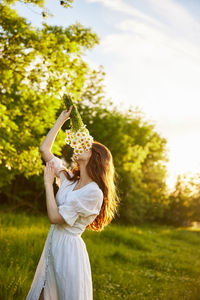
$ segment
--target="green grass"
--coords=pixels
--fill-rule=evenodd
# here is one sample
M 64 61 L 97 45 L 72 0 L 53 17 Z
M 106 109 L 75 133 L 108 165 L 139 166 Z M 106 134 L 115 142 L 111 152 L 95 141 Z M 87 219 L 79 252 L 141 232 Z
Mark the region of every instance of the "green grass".
M 192 231 L 191 229 L 175 228 L 167 226 L 148 225 L 127 227 L 110 224 L 104 231 L 99 233 L 86 231 L 81 235 L 86 244 L 90 259 L 92 271 L 94 295 L 94 300 L 136 299 L 137 300 L 147 299 L 158 300 L 196 300 L 200 299 L 200 231 Z M 31 216 L 21 213 L 1 213 L 0 245 L 1 249 L 0 262 L 1 266 L 0 271 L 0 299 L 8 300 L 10 299 L 21 300 L 25 299 L 30 287 L 44 244 L 50 225 L 47 217 L 41 217 Z

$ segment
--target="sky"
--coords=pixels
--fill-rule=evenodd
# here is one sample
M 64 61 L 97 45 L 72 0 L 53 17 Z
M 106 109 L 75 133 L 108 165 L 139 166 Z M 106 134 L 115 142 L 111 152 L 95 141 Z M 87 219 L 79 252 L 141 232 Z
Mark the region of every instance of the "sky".
M 169 160 L 167 164 L 168 173 L 167 182 L 169 188 L 173 189 L 178 174 L 188 173 L 186 174 L 200 173 L 200 59 L 200 0 L 194 0 L 86 0 L 75 0 L 71 8 L 64 9 L 57 0 L 48 0 L 45 5 L 55 16 L 44 20 L 49 24 L 66 27 L 78 21 L 86 27 L 90 27 L 100 37 L 100 44 L 84 54 L 84 59 L 93 68 L 103 65 L 106 74 L 104 83 L 106 95 L 109 98 L 122 109 L 132 106 L 133 110 L 137 106 L 145 115 L 147 120 L 155 125 L 155 129 L 161 136 L 166 138 Z M 33 5 L 26 5 L 17 2 L 14 6 L 20 15 L 24 16 L 36 26 L 41 26 L 42 18 L 40 14 L 41 10 Z

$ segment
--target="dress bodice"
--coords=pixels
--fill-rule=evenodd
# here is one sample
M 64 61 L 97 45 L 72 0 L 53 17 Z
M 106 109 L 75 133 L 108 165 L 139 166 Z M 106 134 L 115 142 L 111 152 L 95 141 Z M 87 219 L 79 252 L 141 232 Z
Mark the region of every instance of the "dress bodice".
M 61 183 L 55 197 L 58 206 L 59 212 L 62 216 L 66 222 L 63 224 L 56 224 L 56 227 L 67 231 L 72 233 L 81 235 L 85 229 L 87 225 L 91 224 L 100 212 L 103 201 L 103 193 L 96 182 L 92 181 L 81 188 L 76 190 L 73 190 L 77 183 L 77 181 L 74 182 L 69 180 L 64 173 L 66 171 L 59 171 L 62 167 L 62 161 L 55 156 L 50 161 L 54 161 L 54 165 L 59 176 Z M 72 174 L 69 170 L 69 173 L 72 177 Z

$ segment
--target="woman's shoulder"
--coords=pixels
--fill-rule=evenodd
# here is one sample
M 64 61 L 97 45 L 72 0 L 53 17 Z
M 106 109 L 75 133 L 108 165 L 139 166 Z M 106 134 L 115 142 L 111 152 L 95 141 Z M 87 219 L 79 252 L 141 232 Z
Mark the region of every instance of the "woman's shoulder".
M 87 185 L 85 190 L 82 192 L 86 193 L 89 193 L 94 194 L 99 196 L 103 196 L 103 192 L 100 188 L 98 184 L 94 181 L 91 181 L 93 182 L 89 182 L 91 183 Z

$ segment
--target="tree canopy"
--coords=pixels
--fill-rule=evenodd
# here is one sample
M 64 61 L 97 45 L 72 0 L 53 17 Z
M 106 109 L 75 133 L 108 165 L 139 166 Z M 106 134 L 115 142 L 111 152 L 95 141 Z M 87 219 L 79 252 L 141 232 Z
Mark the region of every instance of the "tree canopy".
M 24 18 L 18 15 L 16 11 L 10 7 L 7 1 L 0 4 L 0 9 L 1 17 L 0 21 L 1 33 L 1 56 L 0 65 L 1 69 L 0 80 L 1 81 L 0 88 L 1 101 L 0 105 L 1 115 L 1 122 L 0 137 L 1 141 L 0 154 L 2 166 L 0 170 L 1 182 L 1 186 L 10 182 L 17 175 L 23 173 L 27 178 L 32 175 L 39 175 L 42 170 L 40 156 L 38 149 L 47 131 L 53 124 L 61 109 L 65 109 L 61 100 L 64 92 L 67 91 L 73 94 L 76 99 L 78 99 L 85 80 L 85 76 L 89 70 L 87 63 L 82 59 L 82 55 L 86 49 L 90 49 L 99 43 L 99 37 L 89 28 L 85 28 L 78 22 L 66 28 L 59 26 L 50 26 L 44 22 L 41 29 L 35 28 Z M 57 142 L 53 150 L 58 154 L 65 134 L 61 131 L 58 135 Z M 45 1 L 31 1 L 39 5 L 43 5 Z M 8 1 L 12 3 L 15 1 Z

